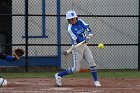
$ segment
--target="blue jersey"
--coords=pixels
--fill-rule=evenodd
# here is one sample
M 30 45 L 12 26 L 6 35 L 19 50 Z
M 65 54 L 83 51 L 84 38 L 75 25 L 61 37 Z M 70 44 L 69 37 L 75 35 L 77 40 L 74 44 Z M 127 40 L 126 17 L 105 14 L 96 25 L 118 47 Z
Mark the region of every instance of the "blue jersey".
M 68 32 L 72 40 L 72 45 L 79 43 L 85 40 L 86 38 L 85 32 L 87 29 L 88 27 L 89 29 L 89 25 L 84 22 L 83 20 L 79 19 L 78 19 L 76 23 L 77 24 L 69 24 L 68 28 Z

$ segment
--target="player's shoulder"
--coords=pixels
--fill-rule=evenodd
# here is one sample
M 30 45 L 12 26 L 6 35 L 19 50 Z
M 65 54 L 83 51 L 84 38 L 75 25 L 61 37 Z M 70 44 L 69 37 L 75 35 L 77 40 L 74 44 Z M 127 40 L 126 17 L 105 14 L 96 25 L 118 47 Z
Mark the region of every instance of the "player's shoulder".
M 85 22 L 81 19 L 78 19 L 78 22 Z
M 78 19 L 78 23 L 81 24 L 86 25 L 90 25 L 86 23 L 81 19 Z

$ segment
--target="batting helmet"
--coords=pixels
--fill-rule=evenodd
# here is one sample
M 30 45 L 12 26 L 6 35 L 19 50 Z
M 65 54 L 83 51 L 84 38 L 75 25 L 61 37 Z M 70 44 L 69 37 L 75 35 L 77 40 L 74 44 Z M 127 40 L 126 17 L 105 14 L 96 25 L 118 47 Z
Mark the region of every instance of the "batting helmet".
M 77 17 L 77 15 L 75 11 L 73 10 L 69 10 L 66 14 L 66 19 L 71 19 Z

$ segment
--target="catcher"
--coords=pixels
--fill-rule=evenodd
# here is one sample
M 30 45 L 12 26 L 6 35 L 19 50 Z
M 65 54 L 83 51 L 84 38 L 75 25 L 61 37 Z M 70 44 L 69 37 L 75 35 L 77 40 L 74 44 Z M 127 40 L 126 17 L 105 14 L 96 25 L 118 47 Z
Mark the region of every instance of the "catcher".
M 12 55 L 7 55 L 1 52 L 0 53 L 0 59 L 8 61 L 14 61 L 19 60 L 22 55 L 24 54 L 24 50 L 20 48 L 18 49 L 16 49 L 14 50 Z
M 20 59 L 20 57 L 24 54 L 24 50 L 19 48 L 20 49 L 16 49 L 14 50 L 12 55 L 7 55 L 1 52 L 0 53 L 0 59 L 8 61 L 12 61 L 10 62 L 15 61 L 16 61 Z M 2 78 L 0 75 L 0 87 L 8 85 L 7 84 L 7 80 Z

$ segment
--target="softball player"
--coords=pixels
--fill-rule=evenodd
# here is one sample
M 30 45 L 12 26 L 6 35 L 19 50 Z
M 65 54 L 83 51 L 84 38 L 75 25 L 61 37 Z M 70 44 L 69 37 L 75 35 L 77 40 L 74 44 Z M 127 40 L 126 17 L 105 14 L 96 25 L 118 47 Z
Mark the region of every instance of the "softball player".
M 61 86 L 62 85 L 61 81 L 61 77 L 66 76 L 64 75 L 72 74 L 79 71 L 80 69 L 80 63 L 82 60 L 83 58 L 89 65 L 90 70 L 91 68 L 92 77 L 93 75 L 94 83 L 95 87 L 100 87 L 101 85 L 99 81 L 98 82 L 97 73 L 96 64 L 93 58 L 92 53 L 88 46 L 87 47 L 87 43 L 84 43 L 78 47 L 73 49 L 72 53 L 73 57 L 73 65 L 75 65 L 71 68 L 69 68 L 61 72 L 59 72 L 55 74 L 56 82 L 57 86 Z M 68 27 L 68 32 L 70 36 L 70 37 L 72 40 L 72 45 L 73 47 L 77 44 L 87 39 L 90 39 L 87 37 L 93 38 L 93 34 L 90 29 L 88 24 L 86 24 L 83 20 L 79 19 L 78 18 L 76 12 L 72 10 L 69 10 L 66 14 L 66 19 L 67 19 L 69 24 Z M 88 33 L 88 37 L 84 34 L 87 32 Z
M 0 59 L 8 61 L 14 61 L 19 60 L 22 55 L 24 54 L 24 50 L 22 49 L 15 49 L 12 55 L 11 57 L 11 55 L 7 55 L 1 52 L 0 53 Z
M 0 52 L 0 59 L 8 61 L 16 61 L 18 58 L 15 56 L 10 56 L 3 54 L 5 53 Z
M 8 61 L 14 61 L 19 60 L 22 55 L 24 54 L 24 50 L 22 49 L 15 49 L 13 53 L 13 55 L 7 55 L 1 52 L 0 53 L 0 59 Z M 7 84 L 7 80 L 2 78 L 0 75 L 0 88 L 2 86 L 6 86 Z
M 0 59 L 8 61 L 16 61 L 17 60 L 16 56 L 10 56 L 3 54 L 5 53 L 0 52 Z M 7 80 L 2 78 L 0 75 L 0 88 L 2 86 L 6 86 L 7 84 Z

